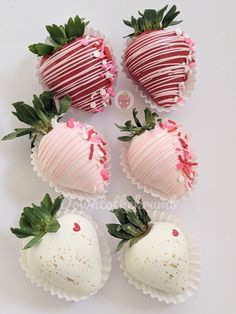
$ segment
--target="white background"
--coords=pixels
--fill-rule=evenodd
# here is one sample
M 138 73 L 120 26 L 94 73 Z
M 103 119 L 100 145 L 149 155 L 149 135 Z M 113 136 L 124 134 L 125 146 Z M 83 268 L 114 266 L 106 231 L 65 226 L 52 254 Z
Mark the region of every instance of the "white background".
M 27 138 L 18 139 L 13 142 L 0 142 L 0 196 L 1 200 L 0 223 L 0 313 L 9 314 L 34 314 L 111 313 L 137 313 L 213 314 L 218 313 L 231 314 L 235 313 L 236 251 L 235 241 L 236 227 L 235 183 L 236 142 L 235 61 L 236 37 L 235 16 L 236 4 L 235 0 L 213 1 L 187 1 L 175 1 L 182 13 L 183 22 L 181 27 L 197 42 L 197 83 L 192 97 L 185 107 L 169 115 L 184 125 L 192 135 L 200 164 L 198 184 L 193 194 L 175 209 L 175 214 L 183 218 L 192 231 L 200 250 L 202 265 L 202 279 L 200 287 L 196 294 L 183 304 L 169 306 L 152 299 L 128 284 L 122 273 L 114 255 L 112 272 L 109 282 L 97 295 L 79 304 L 71 303 L 53 297 L 30 283 L 21 270 L 18 260 L 20 241 L 10 234 L 9 227 L 16 225 L 23 206 L 40 201 L 46 191 L 54 192 L 33 173 L 29 160 L 30 146 Z M 119 64 L 125 41 L 122 37 L 130 31 L 122 22 L 122 18 L 128 18 L 139 9 L 152 8 L 158 9 L 166 3 L 159 1 L 128 0 L 110 1 L 69 0 L 64 1 L 1 0 L 0 19 L 0 107 L 1 137 L 20 124 L 10 113 L 12 101 L 23 100 L 30 103 L 32 94 L 42 92 L 36 76 L 36 56 L 28 52 L 27 47 L 30 43 L 44 40 L 46 33 L 43 25 L 54 23 L 63 23 L 71 16 L 78 14 L 90 20 L 90 25 L 104 33 L 112 45 Z M 113 105 L 106 113 L 83 117 L 100 128 L 111 143 L 113 160 L 112 181 L 106 200 L 112 201 L 117 194 L 129 193 L 139 193 L 122 174 L 119 164 L 119 150 L 120 144 L 116 139 L 118 133 L 114 126 L 114 122 L 124 122 L 131 112 L 122 112 Z M 133 83 L 125 78 L 124 74 L 120 72 L 117 84 L 117 90 L 128 89 L 134 93 L 137 107 L 142 108 L 142 102 L 135 91 Z M 102 226 L 112 218 L 106 210 L 97 211 L 90 209 L 90 213 L 99 220 Z M 153 199 L 148 195 L 143 195 L 144 200 Z M 115 241 L 109 239 L 111 246 L 115 247 Z

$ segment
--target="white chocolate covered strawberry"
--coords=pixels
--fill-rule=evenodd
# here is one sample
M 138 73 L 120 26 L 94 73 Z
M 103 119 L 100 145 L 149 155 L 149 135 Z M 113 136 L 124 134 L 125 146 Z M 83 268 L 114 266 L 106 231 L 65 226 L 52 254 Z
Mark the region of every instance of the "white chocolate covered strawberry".
M 77 213 L 65 211 L 58 214 L 63 197 L 59 196 L 53 203 L 50 197 L 47 193 L 40 205 L 40 206 L 33 205 L 24 209 L 20 219 L 19 228 L 11 228 L 11 231 L 19 238 L 32 237 L 21 252 L 21 264 L 27 275 L 33 282 L 61 298 L 62 296 L 68 300 L 79 301 L 95 293 L 102 288 L 109 275 L 110 265 L 111 261 L 109 251 L 105 252 L 101 243 L 104 239 L 99 238 L 96 227 L 92 221 L 78 212 Z
M 78 16 L 73 19 L 71 17 L 64 26 L 50 25 L 46 26 L 49 35 L 49 44 L 40 43 L 29 46 L 30 51 L 41 57 L 39 72 L 43 82 L 48 88 L 56 93 L 56 97 L 60 99 L 66 95 L 70 96 L 72 100 L 72 106 L 93 113 L 103 111 L 105 107 L 111 104 L 111 99 L 115 94 L 113 88 L 114 80 L 118 72 L 112 55 L 109 47 L 101 36 L 89 35 L 84 34 L 88 23 Z
M 107 153 L 107 143 L 101 135 L 91 126 L 78 122 L 71 118 L 66 122 L 61 122 L 51 121 L 54 116 L 60 116 L 69 108 L 70 104 L 69 98 L 63 98 L 60 103 L 60 108 L 58 111 L 54 101 L 52 92 L 46 92 L 38 97 L 34 95 L 33 108 L 21 102 L 13 104 L 16 110 L 15 114 L 21 121 L 31 125 L 31 128 L 21 129 L 16 129 L 14 133 L 7 135 L 3 139 L 9 139 L 28 134 L 32 140 L 33 146 L 38 135 L 36 146 L 32 150 L 32 163 L 39 176 L 52 185 L 58 190 L 65 193 L 74 198 L 85 199 L 97 198 L 103 196 L 106 190 L 109 179 L 109 175 L 107 167 L 107 161 L 109 157 Z
M 196 168 L 197 164 L 191 146 L 190 147 L 188 136 L 182 127 L 174 121 L 168 119 L 162 120 L 147 108 L 145 110 L 145 122 L 143 126 L 137 118 L 137 112 L 135 108 L 133 111 L 135 126 L 130 121 L 126 121 L 125 126 L 118 126 L 120 130 L 130 132 L 130 136 L 121 136 L 118 140 L 130 142 L 129 146 L 125 148 L 121 156 L 123 169 L 130 180 L 140 188 L 147 192 L 166 200 L 182 198 L 188 191 L 192 190 L 196 175 Z
M 169 221 L 152 221 L 148 213 L 144 208 L 141 199 L 138 204 L 131 196 L 127 196 L 127 200 L 136 210 L 131 209 L 117 208 L 112 211 L 119 221 L 119 224 L 107 224 L 108 231 L 112 236 L 121 239 L 117 247 L 117 251 L 121 250 L 121 267 L 124 268 L 126 276 L 129 278 L 129 282 L 133 284 L 138 288 L 143 290 L 145 294 L 150 294 L 154 297 L 164 300 L 168 303 L 172 302 L 175 303 L 179 302 L 190 296 L 197 287 L 199 280 L 199 267 L 197 264 L 196 251 L 192 250 L 192 245 L 189 241 L 189 237 L 185 233 L 176 223 Z
M 148 102 L 152 103 L 152 108 L 170 109 L 183 103 L 183 92 L 186 88 L 186 84 L 189 79 L 195 64 L 195 45 L 188 35 L 183 32 L 179 29 L 165 29 L 169 26 L 178 24 L 182 21 L 174 21 L 179 13 L 174 4 L 166 14 L 165 13 L 167 6 L 158 11 L 154 10 L 145 10 L 144 13 L 139 13 L 140 17 L 136 19 L 132 16 L 130 21 L 123 20 L 126 25 L 134 29 L 134 32 L 128 36 L 134 38 L 129 43 L 125 51 L 123 60 L 125 69 L 133 80 L 137 83 L 148 97 Z

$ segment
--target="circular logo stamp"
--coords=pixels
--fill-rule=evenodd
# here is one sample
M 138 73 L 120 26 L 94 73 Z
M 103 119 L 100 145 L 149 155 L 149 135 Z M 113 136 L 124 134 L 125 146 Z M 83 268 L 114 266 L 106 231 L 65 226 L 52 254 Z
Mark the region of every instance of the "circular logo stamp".
M 134 104 L 134 97 L 132 93 L 130 91 L 126 90 L 122 90 L 117 93 L 116 92 L 115 100 L 115 104 L 119 109 L 123 110 L 127 110 L 131 108 Z

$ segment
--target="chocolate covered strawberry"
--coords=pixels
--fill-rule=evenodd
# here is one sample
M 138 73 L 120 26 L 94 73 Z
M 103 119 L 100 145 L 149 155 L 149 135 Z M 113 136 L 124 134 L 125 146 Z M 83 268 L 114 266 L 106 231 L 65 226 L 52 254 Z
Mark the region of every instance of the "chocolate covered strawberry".
M 175 19 L 180 13 L 174 4 L 166 14 L 167 6 L 158 11 L 150 9 L 143 12 L 145 13 L 139 13 L 140 17 L 136 19 L 132 16 L 130 21 L 123 20 L 126 25 L 133 28 L 134 32 L 129 35 L 132 39 L 129 43 L 125 51 L 123 61 L 126 70 L 134 81 L 138 83 L 143 95 L 143 92 L 154 109 L 163 109 L 167 110 L 178 105 L 183 103 L 183 91 L 188 88 L 186 85 L 192 73 L 192 70 L 195 65 L 195 51 L 194 42 L 190 39 L 188 35 L 183 32 L 179 29 L 165 29 L 169 26 L 178 24 L 182 21 L 176 21 Z
M 60 100 L 58 110 L 54 98 L 54 94 L 51 92 L 45 92 L 38 97 L 34 95 L 33 104 L 33 108 L 23 102 L 18 102 L 13 104 L 16 111 L 12 113 L 21 121 L 30 125 L 30 127 L 17 129 L 12 133 L 2 138 L 5 140 L 11 139 L 28 134 L 32 141 L 33 148 L 31 156 L 34 169 L 43 180 L 46 181 L 58 191 L 64 193 L 68 196 L 75 198 L 92 200 L 94 198 L 102 197 L 106 191 L 109 178 L 109 173 L 107 167 L 109 156 L 107 152 L 107 143 L 100 134 L 92 126 L 77 122 L 71 117 L 66 123 L 58 121 L 70 106 L 70 98 L 65 97 Z
M 84 299 L 93 294 L 102 288 L 108 278 L 111 265 L 111 260 L 105 239 L 98 227 L 89 217 L 78 211 L 61 208 L 63 197 L 59 196 L 53 202 L 47 193 L 39 206 L 34 204 L 24 208 L 19 221 L 19 227 L 15 228 L 11 228 L 12 233 L 23 240 L 23 250 L 21 250 L 20 262 L 23 269 L 31 280 L 33 282 L 61 298 L 77 301 Z
M 138 289 L 142 289 L 145 294 L 150 294 L 153 298 L 157 298 L 168 303 L 175 303 L 182 302 L 196 290 L 199 282 L 199 264 L 197 250 L 179 220 L 170 215 L 164 213 L 160 215 L 152 215 L 156 218 L 151 219 L 151 215 L 145 210 L 142 200 L 136 202 L 133 197 L 129 196 L 126 198 L 132 207 L 127 209 L 121 208 L 117 208 L 112 211 L 120 223 L 111 223 L 106 225 L 109 233 L 116 238 L 120 240 L 117 247 L 117 251 L 121 250 L 120 255 L 121 267 L 124 271 L 125 276 L 128 277 L 129 283 L 134 285 Z
M 64 26 L 50 25 L 46 26 L 49 36 L 47 44 L 42 43 L 34 44 L 29 46 L 30 51 L 41 57 L 39 72 L 43 82 L 50 90 L 56 92 L 56 96 L 60 99 L 66 95 L 70 96 L 72 100 L 72 106 L 90 112 L 98 112 L 103 111 L 105 107 L 111 103 L 111 96 L 115 96 L 113 88 L 114 79 L 117 75 L 117 69 L 109 46 L 105 43 L 105 39 L 101 36 L 85 34 L 88 23 L 78 16 L 73 19 L 71 17 Z
M 145 122 L 141 123 L 137 117 L 137 110 L 133 109 L 134 125 L 130 120 L 126 122 L 124 126 L 116 126 L 123 132 L 131 132 L 128 135 L 117 138 L 122 141 L 129 142 L 129 145 L 125 146 L 121 158 L 123 169 L 129 179 L 140 188 L 154 196 L 157 196 L 165 200 L 181 199 L 188 191 L 192 190 L 196 175 L 196 168 L 197 164 L 187 134 L 181 125 L 172 120 L 168 119 L 162 120 L 156 113 L 152 113 L 147 107 L 145 110 Z

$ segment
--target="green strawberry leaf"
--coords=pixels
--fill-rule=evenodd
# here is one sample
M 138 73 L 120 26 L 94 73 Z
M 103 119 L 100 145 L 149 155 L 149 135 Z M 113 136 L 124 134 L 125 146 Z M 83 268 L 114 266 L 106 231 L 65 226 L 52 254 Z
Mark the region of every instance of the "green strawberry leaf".
M 137 36 L 142 33 L 146 31 L 155 30 L 160 30 L 166 28 L 166 27 L 179 24 L 182 21 L 174 21 L 174 19 L 178 16 L 180 12 L 178 11 L 177 10 L 175 5 L 170 8 L 167 12 L 165 15 L 165 13 L 168 7 L 168 4 L 161 9 L 156 11 L 157 10 L 151 9 L 147 9 L 142 13 L 138 10 L 139 15 L 139 19 L 135 19 L 132 15 L 131 17 L 131 21 L 125 20 L 123 20 L 124 24 L 134 29 L 134 32 L 125 37 L 130 37 Z
M 127 213 L 124 208 L 116 208 L 118 209 L 113 209 L 111 212 L 115 214 L 116 217 L 122 225 L 123 224 L 130 222 L 129 221 L 127 218 Z
M 52 220 L 46 225 L 45 230 L 47 232 L 53 232 L 53 233 L 57 232 L 60 227 L 60 225 L 56 219 L 55 219 L 53 220 Z
M 9 140 L 29 134 L 30 136 L 33 133 L 34 129 L 32 128 L 19 128 L 15 129 L 15 132 L 13 132 L 3 137 L 2 140 Z
M 64 199 L 63 195 L 59 195 L 55 200 L 51 208 L 51 216 L 54 217 L 55 217 L 58 211 L 61 207 L 61 205 Z
M 66 96 L 62 98 L 59 103 L 59 115 L 61 115 L 67 112 L 68 110 L 71 106 L 71 98 L 68 96 Z
M 44 197 L 42 201 L 41 202 L 41 206 L 48 210 L 49 212 L 50 213 L 52 209 L 52 205 L 53 205 L 50 195 L 47 193 Z
M 120 225 L 118 224 L 106 224 L 106 226 L 108 230 L 109 233 L 113 236 L 117 238 L 123 239 L 127 240 L 132 239 L 132 236 L 124 231 L 123 230 L 119 230 Z
M 31 240 L 30 240 L 24 248 L 25 249 L 23 250 L 28 249 L 37 244 L 42 238 L 45 234 L 46 233 L 41 233 L 41 234 L 36 236 Z
M 115 252 L 117 252 L 121 250 L 121 248 L 130 240 L 121 240 L 118 244 L 116 249 Z
M 25 238 L 31 236 L 33 236 L 32 230 L 23 229 L 15 228 L 10 228 L 11 232 L 17 236 L 19 238 Z
M 47 25 L 46 28 L 49 34 L 50 34 L 50 38 L 57 44 L 60 45 L 64 45 L 67 41 L 67 39 L 64 32 L 62 31 L 60 27 L 54 24 L 52 25 Z
M 131 22 L 127 20 L 123 20 L 124 24 L 132 28 L 132 23 Z
M 55 48 L 54 46 L 42 43 L 36 43 L 38 44 L 33 44 L 28 46 L 28 49 L 33 53 L 38 55 L 39 56 L 46 56 L 52 54 L 54 52 Z
M 34 245 L 48 232 L 53 233 L 57 232 L 60 227 L 58 220 L 54 217 L 60 208 L 62 200 L 63 200 L 63 196 L 61 195 L 56 198 L 54 202 L 52 202 L 51 198 L 47 193 L 39 205 L 32 204 L 32 207 L 25 207 L 19 221 L 19 228 L 10 228 L 11 232 L 19 238 L 25 238 L 31 236 L 35 236 L 25 247 L 25 249 L 32 247 Z

